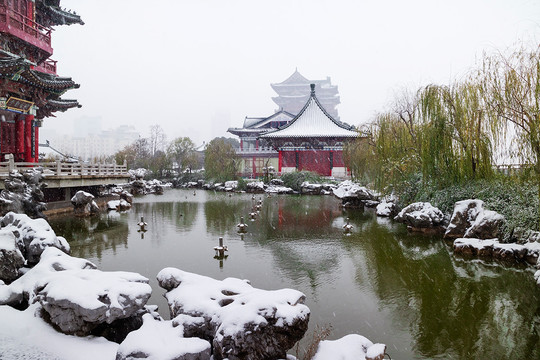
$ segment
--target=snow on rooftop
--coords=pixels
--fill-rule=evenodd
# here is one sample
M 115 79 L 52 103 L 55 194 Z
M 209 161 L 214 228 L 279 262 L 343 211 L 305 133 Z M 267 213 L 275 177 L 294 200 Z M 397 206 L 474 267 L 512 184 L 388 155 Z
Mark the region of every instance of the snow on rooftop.
M 313 96 L 311 96 L 307 103 L 307 107 L 284 128 L 261 136 L 263 138 L 275 138 L 298 137 L 337 137 L 356 138 L 359 134 L 356 132 L 342 127 L 325 113 L 321 108 Z

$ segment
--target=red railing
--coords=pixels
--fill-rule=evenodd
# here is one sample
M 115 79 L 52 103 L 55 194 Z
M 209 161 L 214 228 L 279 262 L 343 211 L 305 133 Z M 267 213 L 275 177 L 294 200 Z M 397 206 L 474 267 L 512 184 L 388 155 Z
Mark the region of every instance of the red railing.
M 42 26 L 26 16 L 7 7 L 7 0 L 0 0 L 0 32 L 6 32 L 27 42 L 51 54 L 52 54 L 51 39 L 51 35 L 52 29 Z
M 35 67 L 35 70 L 46 73 L 56 75 L 57 67 L 57 61 L 55 60 L 48 59 L 39 65 Z

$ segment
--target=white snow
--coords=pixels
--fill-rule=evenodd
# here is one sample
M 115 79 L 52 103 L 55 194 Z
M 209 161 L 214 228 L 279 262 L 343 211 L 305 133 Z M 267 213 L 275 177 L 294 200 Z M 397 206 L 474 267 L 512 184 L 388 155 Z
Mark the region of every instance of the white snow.
M 148 313 L 143 316 L 143 324 L 141 328 L 130 333 L 124 341 L 120 345 L 118 349 L 118 354 L 127 355 L 140 352 L 144 353 L 148 355 L 147 359 L 163 360 L 168 359 L 175 359 L 188 354 L 197 354 L 206 350 L 209 357 L 211 345 L 208 341 L 198 338 L 183 338 L 183 326 L 173 327 L 173 321 L 160 321 L 156 320 Z
M 39 316 L 35 315 L 40 307 L 36 302 L 23 312 L 8 306 L 0 306 L 0 347 L 1 351 L 0 358 L 4 359 L 49 360 L 69 360 L 74 359 L 81 360 L 114 359 L 119 345 L 103 338 L 90 336 L 86 337 L 79 337 L 62 334 L 43 321 Z
M 3 229 L 0 229 L 0 249 L 7 251 L 15 251 L 19 253 L 22 256 L 18 247 L 16 244 L 16 240 L 15 236 L 11 230 L 5 228 L 1 228 Z
M 384 344 L 374 344 L 369 340 L 363 336 L 356 334 L 349 334 L 337 340 L 324 340 L 320 342 L 317 352 L 313 358 L 313 360 L 363 360 L 367 358 L 373 359 L 384 354 L 386 347 Z
M 379 203 L 376 208 L 376 214 L 379 216 L 384 216 L 389 217 L 392 213 L 392 209 L 395 205 L 393 203 L 384 201 L 380 203 Z

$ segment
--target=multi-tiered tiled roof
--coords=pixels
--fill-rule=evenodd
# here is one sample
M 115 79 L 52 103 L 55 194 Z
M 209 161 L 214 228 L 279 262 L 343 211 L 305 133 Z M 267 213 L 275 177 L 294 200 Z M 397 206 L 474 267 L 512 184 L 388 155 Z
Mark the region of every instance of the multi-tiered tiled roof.
M 319 138 L 323 137 L 342 138 L 353 138 L 358 137 L 358 132 L 351 126 L 333 118 L 320 103 L 315 94 L 315 84 L 311 84 L 311 92 L 308 100 L 298 115 L 286 125 L 276 130 L 268 132 L 260 136 L 262 139 L 297 138 Z

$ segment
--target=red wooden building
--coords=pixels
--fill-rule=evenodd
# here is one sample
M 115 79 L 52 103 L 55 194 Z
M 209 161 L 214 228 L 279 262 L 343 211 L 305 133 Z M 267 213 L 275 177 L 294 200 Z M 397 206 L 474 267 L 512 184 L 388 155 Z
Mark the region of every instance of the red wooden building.
M 359 134 L 354 128 L 333 118 L 323 107 L 315 95 L 315 84 L 311 84 L 311 94 L 301 111 L 286 125 L 276 130 L 265 133 L 260 138 L 269 141 L 279 153 L 279 167 L 278 171 L 282 173 L 303 170 L 316 172 L 324 176 L 332 176 L 342 178 L 348 175 L 343 160 L 343 146 L 346 141 L 357 138 Z
M 51 42 L 52 26 L 70 24 L 83 24 L 79 15 L 60 9 L 60 0 L 0 0 L 0 160 L 5 160 L 7 154 L 13 154 L 15 161 L 30 162 L 38 162 L 38 149 L 39 129 L 44 118 L 52 116 L 54 112 L 80 106 L 76 100 L 67 100 L 60 98 L 67 90 L 80 87 L 70 78 L 56 76 L 56 61 L 49 58 L 53 53 Z

